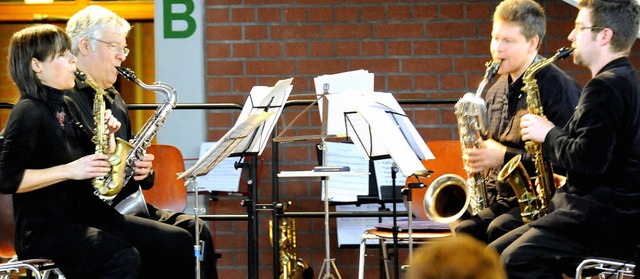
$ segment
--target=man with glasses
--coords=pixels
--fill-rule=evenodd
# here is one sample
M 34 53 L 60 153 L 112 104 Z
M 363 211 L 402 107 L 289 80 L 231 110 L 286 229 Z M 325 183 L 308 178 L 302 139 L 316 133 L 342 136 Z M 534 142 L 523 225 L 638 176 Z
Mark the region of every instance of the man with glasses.
M 66 31 L 70 36 L 72 43 L 72 51 L 77 57 L 77 68 L 105 91 L 104 97 L 105 105 L 122 124 L 121 128 L 116 132 L 115 136 L 127 140 L 134 138 L 131 128 L 131 122 L 126 105 L 121 95 L 113 86 L 119 75 L 116 67 L 120 67 L 129 53 L 127 46 L 126 37 L 131 28 L 128 22 L 111 11 L 100 6 L 89 6 L 73 15 L 67 23 Z M 178 231 L 186 233 L 190 236 L 186 243 L 181 239 L 166 238 L 163 243 L 156 243 L 159 247 L 166 246 L 182 245 L 187 249 L 191 250 L 190 256 L 179 259 L 169 256 L 178 263 L 186 261 L 195 271 L 195 260 L 193 253 L 195 242 L 195 228 L 198 227 L 199 238 L 205 242 L 202 248 L 203 262 L 200 266 L 201 278 L 211 279 L 217 278 L 216 259 L 211 232 L 208 226 L 201 220 L 196 221 L 193 215 L 189 215 L 181 212 L 172 212 L 164 211 L 150 204 L 146 205 L 151 216 L 139 216 L 160 222 L 158 228 L 167 232 Z M 67 101 L 71 110 L 81 121 L 87 137 L 92 137 L 95 125 L 93 118 L 93 106 L 95 91 L 92 86 L 85 81 L 76 78 L 76 84 L 73 90 L 67 93 Z M 136 163 L 136 168 L 133 176 L 113 201 L 116 205 L 121 199 L 137 191 L 139 187 L 146 190 L 153 186 L 154 178 L 152 167 L 153 154 L 146 154 Z M 171 276 L 170 272 L 164 274 L 157 272 L 171 268 L 171 264 L 162 266 L 162 261 L 157 261 L 157 257 L 168 255 L 158 255 L 145 255 L 152 260 L 146 262 L 153 267 L 156 278 L 187 278 L 191 276 L 186 273 L 178 277 Z M 94 152 L 95 146 L 85 146 L 86 152 Z M 146 259 L 143 254 L 143 268 Z
M 584 87 L 577 108 L 568 124 L 562 128 L 554 125 L 542 117 L 530 114 L 523 116 L 521 120 L 521 134 L 523 140 L 532 140 L 542 143 L 543 156 L 552 163 L 567 170 L 566 183 L 557 190 L 551 202 L 551 212 L 539 219 L 516 229 L 489 244 L 500 252 L 510 279 L 525 278 L 561 278 L 563 266 L 569 260 L 574 262 L 581 258 L 594 256 L 634 260 L 637 246 L 640 242 L 640 230 L 637 225 L 640 221 L 640 80 L 628 57 L 638 32 L 640 20 L 640 7 L 635 0 L 580 0 L 578 4 L 579 9 L 574 28 L 568 37 L 575 49 L 573 56 L 574 63 L 589 68 L 592 78 Z
M 531 156 L 525 149 L 525 144 L 519 133 L 520 117 L 528 112 L 527 95 L 522 89 L 524 85 L 523 75 L 530 65 L 543 58 L 538 52 L 546 33 L 546 16 L 541 5 L 532 0 L 504 0 L 497 6 L 493 15 L 490 49 L 493 60 L 501 61 L 498 80 L 487 90 L 485 99 L 489 119 L 487 137 L 479 147 L 466 150 L 464 155 L 467 168 L 474 172 L 481 172 L 485 175 L 487 191 L 489 195 L 488 207 L 468 218 L 464 218 L 456 227 L 456 233 L 466 233 L 488 243 L 509 231 L 523 224 L 518 198 L 508 182 L 497 180 L 497 174 L 504 165 L 517 155 L 521 155 L 524 166 L 532 178 L 536 173 Z M 563 125 L 568 122 L 575 107 L 581 90 L 576 81 L 554 64 L 539 71 L 534 77 L 537 81 L 542 107 L 547 118 L 558 125 Z

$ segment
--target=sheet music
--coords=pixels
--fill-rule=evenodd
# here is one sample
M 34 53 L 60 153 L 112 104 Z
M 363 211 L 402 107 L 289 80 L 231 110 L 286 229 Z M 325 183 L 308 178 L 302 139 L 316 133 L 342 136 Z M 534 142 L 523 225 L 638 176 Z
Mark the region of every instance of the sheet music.
M 241 158 L 237 157 L 227 157 L 214 167 L 210 172 L 205 175 L 197 177 L 196 179 L 199 189 L 203 190 L 212 191 L 237 192 L 239 191 L 239 183 L 242 171 L 242 168 L 235 169 L 235 163 Z M 216 142 L 202 142 L 200 148 L 199 158 L 203 158 L 207 152 Z
M 255 130 L 255 134 L 248 137 L 239 144 L 233 153 L 257 153 L 261 155 L 276 124 L 282 112 L 285 103 L 292 90 L 292 82 L 293 78 L 279 80 L 273 87 L 263 86 L 254 86 L 251 90 L 249 95 L 238 118 L 237 123 L 246 119 L 249 115 L 258 111 L 274 111 L 275 113 L 266 120 L 259 128 Z
M 248 116 L 244 121 L 236 123 L 233 128 L 229 130 L 226 134 L 209 149 L 206 154 L 202 157 L 190 168 L 183 173 L 179 175 L 178 179 L 180 179 L 192 176 L 200 176 L 206 174 L 214 167 L 231 154 L 244 138 L 245 138 L 259 126 L 269 117 L 276 113 L 273 111 L 267 112 L 263 111 L 259 111 Z
M 369 124 L 371 131 L 371 136 L 374 138 L 373 143 L 380 142 L 380 150 L 373 150 L 373 156 L 384 153 L 389 154 L 396 163 L 404 175 L 408 176 L 418 171 L 425 170 L 425 168 L 406 141 L 399 129 L 391 128 L 397 126 L 391 120 L 387 114 L 383 109 L 370 106 L 362 106 L 357 110 Z
M 392 178 L 391 172 L 391 168 L 394 162 L 393 159 L 380 159 L 374 161 L 374 168 L 376 176 L 377 187 L 378 191 L 378 198 L 383 200 L 381 188 L 383 186 L 392 186 L 394 182 Z M 395 185 L 404 187 L 407 178 L 402 172 L 396 173 Z
M 327 126 L 327 134 L 332 135 L 342 135 L 346 133 L 345 127 L 344 116 L 344 111 L 354 111 L 353 103 L 333 99 L 333 95 L 354 94 L 362 95 L 374 91 L 374 75 L 365 70 L 355 70 L 346 72 L 328 75 L 324 75 L 313 78 L 317 96 L 321 96 L 324 92 L 324 85 L 328 83 L 328 95 L 326 100 L 322 99 L 318 102 L 321 121 L 326 122 Z M 322 114 L 326 105 L 325 102 L 328 103 L 328 115 L 326 120 L 324 120 Z
M 378 217 L 349 217 L 347 218 L 336 218 L 337 230 L 337 237 L 338 245 L 359 245 L 361 241 L 361 237 L 365 230 L 372 229 L 379 223 L 380 223 Z M 336 212 L 353 211 L 378 211 L 380 204 L 363 204 L 359 206 L 353 205 L 336 205 Z M 396 209 L 398 212 L 402 212 L 406 211 L 406 207 L 401 203 L 396 203 Z M 392 217 L 383 217 L 382 222 L 392 221 Z M 374 240 L 367 240 L 367 244 L 378 244 L 378 241 Z M 392 208 L 393 204 L 391 203 L 385 203 L 386 208 Z
M 369 173 L 369 159 L 362 156 L 355 145 L 350 143 L 326 142 L 326 161 L 325 166 L 349 166 L 352 172 L 365 173 Z M 326 181 L 328 186 L 328 194 L 331 201 L 357 201 L 357 195 L 368 195 L 369 175 L 341 175 L 339 176 L 332 176 Z M 324 189 L 322 189 L 322 196 L 321 198 L 324 202 Z
M 377 92 L 364 99 L 358 101 L 357 114 L 347 114 L 349 136 L 361 149 L 368 157 L 376 157 L 386 155 L 390 155 L 405 176 L 409 176 L 418 171 L 426 170 L 419 159 L 434 159 L 433 155 L 404 113 L 395 99 L 390 93 L 383 93 Z

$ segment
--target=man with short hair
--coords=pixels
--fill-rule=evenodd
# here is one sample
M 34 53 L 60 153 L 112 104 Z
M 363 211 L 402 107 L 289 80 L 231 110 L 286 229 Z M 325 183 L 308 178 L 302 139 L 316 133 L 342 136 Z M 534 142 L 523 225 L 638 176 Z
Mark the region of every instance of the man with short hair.
M 580 0 L 578 4 L 579 9 L 574 28 L 568 37 L 575 49 L 573 56 L 574 63 L 585 66 L 590 70 L 592 78 L 584 87 L 577 107 L 570 121 L 564 128 L 554 125 L 544 118 L 533 114 L 524 115 L 521 120 L 521 134 L 523 140 L 531 140 L 542 143 L 543 156 L 552 163 L 567 170 L 566 184 L 558 189 L 551 201 L 551 212 L 539 219 L 512 231 L 489 245 L 499 251 L 510 279 L 525 278 L 560 278 L 563 268 L 561 259 L 571 259 L 594 256 L 632 259 L 639 241 L 640 229 L 632 224 L 638 224 L 640 217 L 640 81 L 628 57 L 629 53 L 638 33 L 638 26 L 640 22 L 640 7 L 636 0 Z

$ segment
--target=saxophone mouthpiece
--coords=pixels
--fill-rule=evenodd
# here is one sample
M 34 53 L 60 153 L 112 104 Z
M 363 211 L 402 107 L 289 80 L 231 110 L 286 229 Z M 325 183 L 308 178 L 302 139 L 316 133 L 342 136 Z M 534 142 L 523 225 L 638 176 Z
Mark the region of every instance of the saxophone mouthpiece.
M 491 61 L 490 61 L 485 64 L 486 68 L 484 79 L 488 81 L 492 80 L 495 75 L 496 75 L 500 67 L 500 65 L 502 61 L 500 60 L 493 60 Z
M 572 47 L 563 47 L 557 50 L 557 60 L 560 60 L 565 58 L 569 56 L 569 55 L 576 49 Z
M 75 75 L 79 80 L 84 82 L 86 79 L 86 74 L 83 72 L 79 70 L 76 70 L 74 73 Z
M 116 67 L 119 73 L 129 80 L 135 82 L 137 78 L 135 74 L 131 69 L 122 67 Z

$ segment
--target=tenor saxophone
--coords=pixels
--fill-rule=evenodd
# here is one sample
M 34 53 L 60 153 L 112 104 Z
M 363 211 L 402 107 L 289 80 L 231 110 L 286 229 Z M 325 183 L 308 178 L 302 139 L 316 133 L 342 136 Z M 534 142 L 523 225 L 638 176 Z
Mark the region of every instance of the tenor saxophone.
M 156 82 L 151 85 L 146 84 L 137 78 L 134 72 L 127 68 L 117 67 L 118 72 L 128 79 L 144 89 L 158 92 L 164 94 L 164 103 L 156 109 L 152 116 L 147 121 L 136 135 L 131 143 L 119 138 L 117 139 L 118 145 L 116 152 L 123 160 L 119 160 L 119 163 L 113 167 L 114 170 L 110 176 L 106 178 L 106 182 L 118 185 L 121 190 L 124 187 L 134 174 L 135 166 L 135 162 L 139 161 L 146 153 L 146 150 L 157 133 L 164 123 L 169 114 L 177 104 L 177 95 L 175 89 L 171 86 L 162 82 Z M 138 185 L 137 191 L 116 204 L 112 204 L 112 202 L 119 192 L 112 195 L 101 195 L 101 198 L 123 214 L 140 214 L 149 215 L 142 191 Z
M 468 171 L 467 181 L 455 174 L 445 174 L 434 180 L 428 188 L 423 203 L 427 216 L 432 220 L 444 223 L 448 223 L 457 219 L 467 210 L 474 215 L 487 206 L 488 200 L 485 175 L 479 172 L 473 173 Z M 494 60 L 486 63 L 486 69 L 484 77 L 475 93 L 471 92 L 465 94 L 455 105 L 455 112 L 457 120 L 462 151 L 472 148 L 479 148 L 482 141 L 482 136 L 486 135 L 488 119 L 485 102 L 481 95 L 484 89 L 498 72 L 501 61 Z
M 506 181 L 513 189 L 518 198 L 522 219 L 526 223 L 539 218 L 546 214 L 551 198 L 555 191 L 555 186 L 553 176 L 553 170 L 550 162 L 544 159 L 542 152 L 542 143 L 529 140 L 525 142 L 525 149 L 531 155 L 535 168 L 540 190 L 538 194 L 522 163 L 520 155 L 515 156 L 508 162 L 507 162 L 498 175 L 498 180 Z M 558 60 L 564 59 L 572 53 L 574 48 L 565 48 L 560 49 L 550 58 L 537 61 L 527 68 L 523 76 L 524 87 L 521 89 L 527 94 L 526 98 L 528 113 L 543 116 L 544 114 L 537 81 L 534 77 L 536 73 Z

